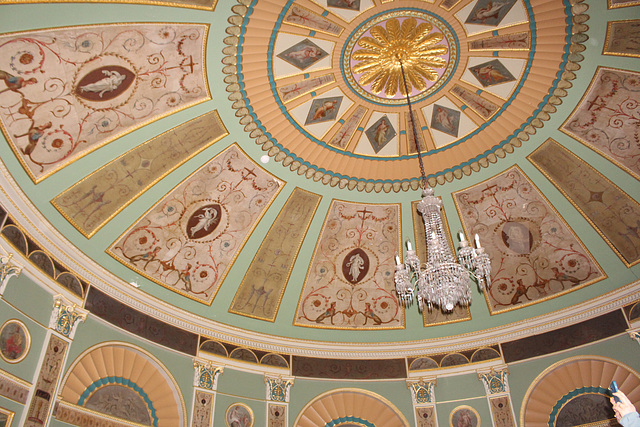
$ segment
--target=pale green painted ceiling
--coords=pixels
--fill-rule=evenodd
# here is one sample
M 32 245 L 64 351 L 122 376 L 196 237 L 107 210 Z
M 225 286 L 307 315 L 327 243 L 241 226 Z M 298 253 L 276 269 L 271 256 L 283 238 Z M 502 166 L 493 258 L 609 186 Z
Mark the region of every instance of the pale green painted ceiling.
M 211 306 L 195 302 L 165 289 L 133 272 L 105 253 L 114 240 L 168 192 L 205 163 L 236 141 L 247 154 L 258 162 L 265 152 L 243 128 L 229 99 L 223 71 L 224 50 L 233 0 L 220 0 L 213 11 L 161 6 L 109 3 L 56 3 L 4 4 L 0 5 L 0 28 L 3 33 L 64 26 L 126 22 L 187 22 L 211 24 L 206 50 L 207 74 L 212 99 L 161 119 L 121 137 L 84 157 L 37 184 L 30 179 L 5 141 L 0 146 L 4 165 L 40 214 L 75 247 L 95 261 L 97 268 L 105 268 L 118 278 L 107 285 L 128 289 L 128 281 L 138 281 L 141 291 L 193 314 L 196 322 L 200 318 L 255 332 L 304 340 L 380 343 L 411 341 L 461 335 L 510 324 L 528 318 L 554 312 L 608 293 L 637 280 L 640 272 L 640 265 L 627 268 L 597 233 L 566 199 L 525 157 L 550 136 L 595 167 L 636 200 L 640 200 L 640 187 L 637 180 L 596 153 L 558 130 L 587 89 L 598 66 L 640 71 L 638 58 L 602 55 L 608 21 L 629 19 L 631 15 L 639 16 L 638 6 L 611 9 L 602 1 L 588 1 L 588 36 L 576 76 L 556 112 L 526 141 L 512 153 L 479 170 L 435 187 L 436 194 L 442 196 L 450 230 L 459 230 L 461 225 L 450 193 L 472 186 L 517 164 L 563 216 L 608 275 L 607 279 L 557 298 L 491 317 L 480 292 L 475 291 L 471 312 L 473 320 L 448 325 L 425 328 L 416 307 L 406 310 L 406 329 L 374 331 L 340 331 L 292 326 L 295 311 L 313 251 L 331 200 L 336 199 L 367 203 L 402 203 L 402 235 L 412 236 L 411 202 L 419 199 L 420 193 L 414 189 L 396 192 L 348 190 L 309 179 L 272 159 L 263 167 L 287 183 L 243 247 Z M 80 234 L 50 203 L 51 199 L 107 162 L 153 137 L 213 109 L 217 110 L 229 133 L 226 137 L 199 153 L 140 196 L 89 239 Z M 266 322 L 232 314 L 228 310 L 236 291 L 262 240 L 295 186 L 322 195 L 322 200 L 298 255 L 275 322 Z M 442 174 L 430 159 L 427 163 L 427 173 L 434 179 Z M 418 171 L 414 155 L 414 163 L 405 175 L 406 180 L 415 181 Z M 544 86 L 541 93 L 545 97 L 549 88 Z M 518 126 L 531 118 L 521 117 Z M 280 125 L 275 123 L 262 123 L 267 127 Z M 417 2 L 427 8 L 433 5 Z

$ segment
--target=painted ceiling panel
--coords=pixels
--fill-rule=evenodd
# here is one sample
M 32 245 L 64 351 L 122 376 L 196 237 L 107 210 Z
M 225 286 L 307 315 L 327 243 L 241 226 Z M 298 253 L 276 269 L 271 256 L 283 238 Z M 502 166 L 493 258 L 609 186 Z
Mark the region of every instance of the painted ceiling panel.
M 339 354 L 342 360 L 362 360 L 383 354 L 386 360 L 429 355 L 431 347 L 460 346 L 486 333 L 492 345 L 503 339 L 499 327 L 537 336 L 553 327 L 545 323 L 544 316 L 558 317 L 595 297 L 604 298 L 640 278 L 633 252 L 640 248 L 630 222 L 626 264 L 587 221 L 568 199 L 570 182 L 547 178 L 528 159 L 549 137 L 595 168 L 636 203 L 640 196 L 633 168 L 636 112 L 621 100 L 637 98 L 637 51 L 604 55 L 603 27 L 628 12 L 594 1 L 518 0 L 490 16 L 482 16 L 484 1 L 374 1 L 346 7 L 339 2 L 241 0 L 203 11 L 191 1 L 188 8 L 100 3 L 83 4 L 10 5 L 15 18 L 0 17 L 8 34 L 0 35 L 0 114 L 5 138 L 2 159 L 2 199 L 14 218 L 29 218 L 7 226 L 2 233 L 23 248 L 42 246 L 37 253 L 60 259 L 88 285 L 86 308 L 121 328 L 184 353 L 196 354 L 198 335 L 224 337 L 236 346 L 299 355 Z M 536 205 L 543 203 L 551 226 L 542 228 L 523 206 L 531 195 L 513 197 L 519 206 L 508 229 L 480 231 L 491 250 L 495 273 L 503 273 L 501 261 L 511 259 L 507 290 L 493 286 L 503 299 L 485 304 L 484 294 L 475 291 L 470 311 L 461 310 L 456 323 L 400 309 L 387 318 L 380 299 L 360 300 L 349 306 L 338 288 L 318 299 L 308 297 L 324 285 L 322 265 L 331 265 L 332 279 L 350 293 L 363 285 L 358 272 L 377 263 L 379 276 L 363 278 L 394 298 L 392 282 L 383 276 L 406 237 L 420 238 L 420 224 L 414 225 L 412 202 L 419 198 L 420 172 L 405 100 L 400 87 L 399 56 L 409 64 L 424 49 L 440 49 L 429 65 L 438 77 L 431 83 L 425 70 L 410 72 L 409 91 L 417 117 L 426 176 L 444 202 L 451 236 L 476 220 L 457 210 L 451 194 L 473 191 L 518 169 L 519 183 L 535 189 Z M 286 240 L 289 257 L 263 314 L 242 306 L 260 276 L 250 267 L 275 261 L 261 245 L 296 188 L 319 196 L 316 212 L 293 224 L 305 235 Z M 405 51 L 392 42 L 366 53 L 368 40 L 397 26 L 442 34 L 442 40 Z M 332 203 L 372 210 L 394 206 L 393 232 L 353 219 L 339 219 Z M 339 222 L 360 234 L 367 226 L 383 237 L 373 248 L 357 246 L 351 234 L 328 245 L 325 231 Z M 233 249 L 199 235 L 219 231 L 223 192 L 234 198 L 223 215 L 238 221 L 238 231 L 226 241 Z M 226 171 L 236 179 L 199 179 L 210 164 L 219 164 L 232 146 L 240 160 Z M 98 376 L 103 366 L 132 378 L 141 366 L 118 366 L 97 356 L 78 378 Z M 531 225 L 531 237 L 547 245 L 527 261 L 527 238 L 517 239 L 519 224 Z M 194 209 L 181 211 L 183 221 L 161 222 L 168 199 Z M 548 255 L 559 242 L 558 251 L 574 251 L 585 262 L 562 262 Z M 134 246 L 119 245 L 143 227 L 153 228 L 157 241 L 141 235 Z M 597 128 L 621 144 L 597 145 L 589 128 Z M 52 137 L 68 133 L 85 142 L 63 155 L 65 139 Z M 156 108 L 125 109 L 146 96 L 154 100 Z M 606 35 L 609 47 L 627 37 L 629 29 Z M 278 185 L 254 188 L 253 174 Z M 370 65 L 379 83 L 359 79 Z M 300 317 L 304 298 L 316 312 Z M 114 23 L 126 8 L 131 25 Z M 415 38 L 398 31 L 401 42 L 408 47 Z M 128 34 L 145 46 L 125 44 L 123 34 Z M 90 61 L 87 49 L 111 63 Z M 179 338 L 171 328 L 181 329 L 189 338 Z M 216 265 L 217 279 L 204 266 Z M 44 72 L 33 72 L 41 57 Z M 407 375 L 394 365 L 394 376 Z M 180 34 L 194 35 L 180 44 Z

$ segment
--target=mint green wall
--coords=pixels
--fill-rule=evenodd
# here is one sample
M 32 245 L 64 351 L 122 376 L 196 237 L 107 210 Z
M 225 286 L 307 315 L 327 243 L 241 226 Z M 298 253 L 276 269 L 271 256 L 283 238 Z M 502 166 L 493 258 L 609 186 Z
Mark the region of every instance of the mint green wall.
M 54 303 L 53 298 L 53 294 L 45 291 L 42 287 L 24 274 L 10 278 L 2 298 L 11 305 L 20 309 L 24 314 L 45 327 L 48 327 L 49 322 Z
M 18 363 L 7 363 L 0 357 L 0 369 L 4 370 L 21 379 L 30 383 L 33 381 L 34 372 L 33 368 L 38 362 L 42 349 L 46 333 L 46 328 L 23 313 L 15 308 L 9 305 L 4 301 L 0 301 L 0 325 L 11 319 L 17 319 L 25 324 L 31 338 L 30 349 L 25 359 Z

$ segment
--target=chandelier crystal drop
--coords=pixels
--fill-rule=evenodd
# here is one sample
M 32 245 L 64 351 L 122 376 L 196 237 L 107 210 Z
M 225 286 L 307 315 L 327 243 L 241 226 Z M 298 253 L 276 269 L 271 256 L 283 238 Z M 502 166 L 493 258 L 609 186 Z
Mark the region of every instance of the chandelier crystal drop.
M 397 293 L 402 304 L 407 307 L 413 303 L 415 294 L 421 313 L 426 303 L 429 311 L 436 305 L 445 313 L 453 311 L 455 305 L 468 306 L 471 302 L 470 279 L 476 279 L 480 291 L 490 284 L 490 258 L 481 246 L 478 235 L 475 236 L 476 248 L 472 247 L 466 239 L 463 233 L 459 231 L 460 243 L 457 261 L 450 249 L 445 236 L 441 214 L 442 202 L 434 193 L 433 189 L 427 186 L 423 189 L 422 198 L 417 207 L 423 218 L 426 241 L 426 263 L 422 264 L 411 244 L 407 240 L 407 253 L 405 263 L 400 262 L 400 258 L 396 255 L 395 285 Z

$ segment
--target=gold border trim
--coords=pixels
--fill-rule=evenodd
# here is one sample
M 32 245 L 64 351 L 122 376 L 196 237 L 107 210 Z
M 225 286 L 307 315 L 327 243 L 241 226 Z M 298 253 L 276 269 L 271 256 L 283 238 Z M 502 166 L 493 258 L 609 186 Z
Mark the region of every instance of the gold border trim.
M 0 357 L 6 362 L 12 364 L 16 364 L 20 362 L 25 359 L 28 354 L 30 350 L 31 344 L 31 336 L 27 327 L 23 322 L 16 318 L 12 318 L 4 322 L 0 328 L 0 335 L 4 332 L 5 328 L 12 324 L 16 324 L 21 327 L 25 335 L 26 342 L 24 348 L 23 354 L 16 359 L 9 359 L 0 351 Z
M 576 104 L 575 108 L 569 113 L 564 121 L 559 127 L 558 130 L 572 139 L 579 142 L 594 152 L 603 157 L 619 168 L 638 180 L 640 180 L 640 174 L 631 170 L 628 166 L 624 165 L 619 161 L 607 153 L 603 152 L 597 147 L 591 145 L 577 135 L 565 130 L 565 126 L 573 119 L 579 108 L 581 108 L 587 100 L 593 88 L 597 82 L 597 78 L 602 70 L 610 70 L 622 72 L 624 73 L 635 74 L 640 77 L 640 72 L 626 69 L 608 67 L 601 65 L 599 65 L 594 72 L 592 79 L 588 87 L 584 92 L 582 97 Z
M 141 25 L 159 26 L 162 25 L 177 25 L 185 27 L 190 25 L 194 27 L 203 27 L 202 52 L 203 63 L 202 72 L 202 76 L 205 89 L 205 93 L 202 99 L 197 100 L 184 104 L 179 108 L 157 115 L 150 119 L 139 122 L 114 135 L 88 148 L 77 155 L 72 157 L 68 162 L 55 166 L 46 173 L 36 178 L 32 171 L 27 165 L 19 149 L 9 137 L 9 133 L 2 121 L 0 121 L 0 128 L 7 143 L 20 163 L 24 171 L 36 185 L 57 172 L 65 168 L 70 166 L 87 155 L 108 144 L 145 126 L 204 102 L 212 100 L 206 67 L 206 54 L 209 30 L 211 24 L 205 23 L 148 22 L 132 22 L 127 24 L 119 23 L 53 27 L 43 28 L 35 30 L 23 31 L 2 34 L 2 36 L 14 36 L 66 30 L 75 30 L 84 28 L 109 27 L 121 27 Z
M 251 408 L 247 405 L 243 403 L 239 402 L 235 402 L 237 403 L 233 403 L 226 409 L 224 417 L 226 426 L 229 427 L 233 427 L 228 422 L 228 418 L 229 412 L 233 406 L 240 406 L 247 410 L 251 417 L 251 421 L 249 425 L 244 427 L 251 427 L 253 426 L 255 421 L 255 417 L 253 412 Z M 213 412 L 212 415 L 214 415 Z
M 552 179 L 542 167 L 535 162 L 532 158 L 533 155 L 545 147 L 551 141 L 557 145 L 568 154 L 582 161 L 586 167 L 590 168 L 595 175 L 599 176 L 602 180 L 607 182 L 613 187 L 617 189 L 623 194 L 629 197 L 629 199 L 637 203 L 634 199 L 614 183 L 603 175 L 597 170 L 560 144 L 551 138 L 549 138 L 525 158 L 534 165 L 554 186 L 574 207 L 582 216 L 594 229 L 628 268 L 640 263 L 640 256 L 634 261 L 630 262 L 626 259 L 593 221 L 576 203 L 561 186 Z
M 216 158 L 222 155 L 233 147 L 237 148 L 243 155 L 258 168 L 262 169 L 266 174 L 276 181 L 281 183 L 273 195 L 270 202 L 266 205 L 260 214 L 256 219 L 253 228 L 248 231 L 246 236 L 239 246 L 234 256 L 229 261 L 229 267 L 219 278 L 217 288 L 207 300 L 199 299 L 179 289 L 170 286 L 152 277 L 131 264 L 129 264 L 111 250 L 115 244 L 134 228 L 136 224 L 140 221 L 157 206 L 162 203 L 166 196 L 174 191 L 192 177 L 205 168 L 213 159 L 209 159 L 208 161 L 166 192 L 164 197 L 159 200 L 132 222 L 133 223 L 115 239 L 104 251 L 125 267 L 133 271 L 164 288 L 197 302 L 210 306 L 213 302 L 231 268 L 252 234 L 255 230 L 266 213 L 286 184 L 284 181 L 272 174 L 257 163 L 235 142 L 217 154 L 214 158 Z
M 516 163 L 513 166 L 498 173 L 480 182 L 474 184 L 464 189 L 451 193 L 456 209 L 461 220 L 461 226 L 465 229 L 465 234 L 470 234 L 463 220 L 462 211 L 456 200 L 455 195 L 473 188 L 484 184 L 488 181 L 515 169 L 519 172 L 524 179 L 537 191 L 540 196 L 547 204 L 550 210 L 557 215 L 558 220 L 562 222 L 589 258 L 600 271 L 602 275 L 582 284 L 565 290 L 546 297 L 524 303 L 521 303 L 516 306 L 500 310 L 494 310 L 490 302 L 487 289 L 483 291 L 485 299 L 490 315 L 505 313 L 527 307 L 563 296 L 608 278 L 608 276 L 594 257 L 564 218 L 556 209 L 534 182 L 524 172 Z
M 98 169 L 83 178 L 54 197 L 50 202 L 65 219 L 84 236 L 89 239 L 127 207 L 143 194 L 157 183 L 191 159 L 220 140 L 229 135 L 229 132 L 219 115 L 218 110 L 212 110 L 159 134 L 129 150 L 105 164 Z M 87 233 L 84 228 L 81 228 L 74 219 L 69 216 L 59 205 L 56 201 L 59 197 L 71 189 L 133 152 L 143 147 L 152 141 L 174 131 L 179 128 L 184 127 L 210 113 L 212 113 L 218 120 L 224 132 L 220 135 L 203 144 L 201 148 L 191 153 L 181 161 L 169 169 L 159 174 L 157 178 L 149 182 L 148 185 L 132 196 L 102 222 L 95 227 L 91 232 Z

